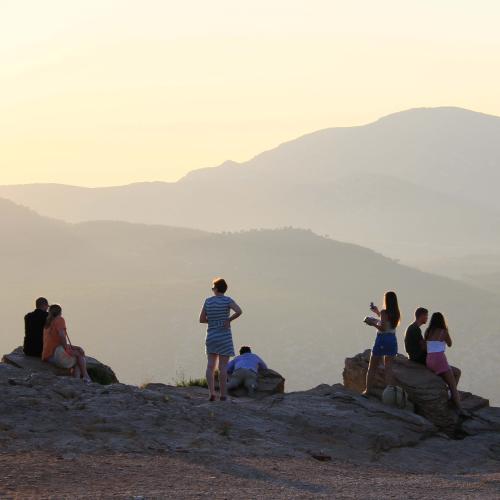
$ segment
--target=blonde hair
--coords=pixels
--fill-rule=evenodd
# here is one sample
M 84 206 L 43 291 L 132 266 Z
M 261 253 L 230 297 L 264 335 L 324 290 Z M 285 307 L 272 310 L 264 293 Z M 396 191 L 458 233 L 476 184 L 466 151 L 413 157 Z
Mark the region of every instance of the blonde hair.
M 54 319 L 61 315 L 62 311 L 61 305 L 57 304 L 51 304 L 49 308 L 48 313 L 47 320 L 46 318 L 45 328 L 49 328 L 51 325 Z

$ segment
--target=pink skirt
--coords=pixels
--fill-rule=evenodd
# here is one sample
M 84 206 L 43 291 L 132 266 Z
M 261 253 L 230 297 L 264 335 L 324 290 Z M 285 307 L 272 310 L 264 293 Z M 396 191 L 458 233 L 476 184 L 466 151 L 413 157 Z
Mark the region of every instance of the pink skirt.
M 427 368 L 434 372 L 435 374 L 439 375 L 444 373 L 450 370 L 445 353 L 443 352 L 438 352 L 434 353 L 428 353 L 426 359 L 426 364 Z

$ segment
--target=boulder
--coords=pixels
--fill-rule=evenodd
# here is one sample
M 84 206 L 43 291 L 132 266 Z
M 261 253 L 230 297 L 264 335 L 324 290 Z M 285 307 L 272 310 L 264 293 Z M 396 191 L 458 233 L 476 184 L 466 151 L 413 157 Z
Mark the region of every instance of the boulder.
M 257 389 L 255 393 L 255 397 L 262 397 L 277 394 L 283 394 L 285 386 L 285 379 L 277 372 L 271 369 L 259 370 Z M 247 390 L 243 387 L 236 388 L 238 389 L 230 391 L 230 395 L 237 397 L 247 396 L 248 394 Z
M 441 377 L 435 375 L 424 366 L 411 361 L 403 355 L 398 355 L 395 359 L 393 365 L 394 376 L 397 382 L 407 393 L 409 398 L 415 406 L 415 412 L 429 420 L 439 429 L 449 434 L 453 435 L 462 430 L 462 423 L 449 399 L 447 386 Z M 344 387 L 360 392 L 364 389 L 367 369 L 370 356 L 370 349 L 345 360 L 343 375 Z M 464 392 L 460 392 L 464 408 L 470 411 L 475 411 L 489 406 L 489 400 Z M 385 386 L 383 365 L 379 365 L 376 375 L 373 394 L 380 399 Z
M 70 370 L 59 368 L 38 358 L 30 356 L 26 356 L 23 351 L 22 347 L 18 347 L 9 354 L 3 355 L 2 362 L 33 372 L 49 372 L 59 376 L 71 376 Z M 94 358 L 86 356 L 87 369 L 92 381 L 103 385 L 118 383 L 118 380 L 114 372 L 109 366 L 105 365 Z

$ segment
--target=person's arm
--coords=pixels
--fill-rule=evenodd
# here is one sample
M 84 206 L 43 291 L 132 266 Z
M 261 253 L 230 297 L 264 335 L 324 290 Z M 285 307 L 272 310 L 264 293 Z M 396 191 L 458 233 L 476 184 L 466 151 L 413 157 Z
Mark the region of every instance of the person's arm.
M 264 370 L 268 369 L 268 368 L 265 362 L 259 357 L 258 358 L 259 362 L 258 365 L 258 369 L 260 369 Z
M 242 310 L 234 301 L 229 305 L 230 309 L 234 311 L 234 314 L 230 316 L 228 321 L 230 323 L 242 315 Z
M 380 321 L 376 321 L 374 318 L 367 318 L 365 319 L 365 323 L 370 326 L 374 327 L 378 330 L 383 332 L 386 328 L 386 324 L 388 319 L 387 314 L 385 310 L 380 311 Z
M 419 346 L 422 351 L 425 352 L 427 351 L 427 344 L 421 334 L 418 340 Z
M 204 305 L 200 313 L 199 320 L 200 323 L 208 323 L 208 319 L 206 313 L 205 307 Z
M 61 345 L 65 348 L 68 346 L 66 333 L 66 329 L 60 329 L 59 331 L 58 329 L 58 334 L 60 342 L 60 346 Z
M 445 330 L 445 332 L 444 339 L 448 347 L 450 347 L 452 346 L 452 342 L 451 337 L 448 330 Z
M 230 376 L 233 373 L 235 365 L 235 359 L 237 358 L 235 358 L 229 362 L 227 366 L 227 372 Z
M 372 312 L 374 312 L 379 318 L 381 315 L 381 313 L 378 307 L 374 305 L 374 306 L 370 308 Z

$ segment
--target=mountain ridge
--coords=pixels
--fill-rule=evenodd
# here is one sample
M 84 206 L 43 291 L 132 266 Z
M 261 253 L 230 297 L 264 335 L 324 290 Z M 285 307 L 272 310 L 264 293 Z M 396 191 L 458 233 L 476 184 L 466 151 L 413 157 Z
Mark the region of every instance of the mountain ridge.
M 407 262 L 425 261 L 429 255 L 458 257 L 472 253 L 484 253 L 500 245 L 500 199 L 495 193 L 500 181 L 500 118 L 462 109 L 445 107 L 410 110 L 391 115 L 369 124 L 354 127 L 325 129 L 282 144 L 243 163 L 226 161 L 221 166 L 197 170 L 175 183 L 138 183 L 120 187 L 98 188 L 67 188 L 55 185 L 0 186 L 0 195 L 33 208 L 39 213 L 73 222 L 102 219 L 195 228 L 215 232 L 264 227 L 268 228 L 290 226 L 309 228 L 315 232 L 362 245 Z M 394 230 L 379 231 L 380 221 L 389 221 Z

